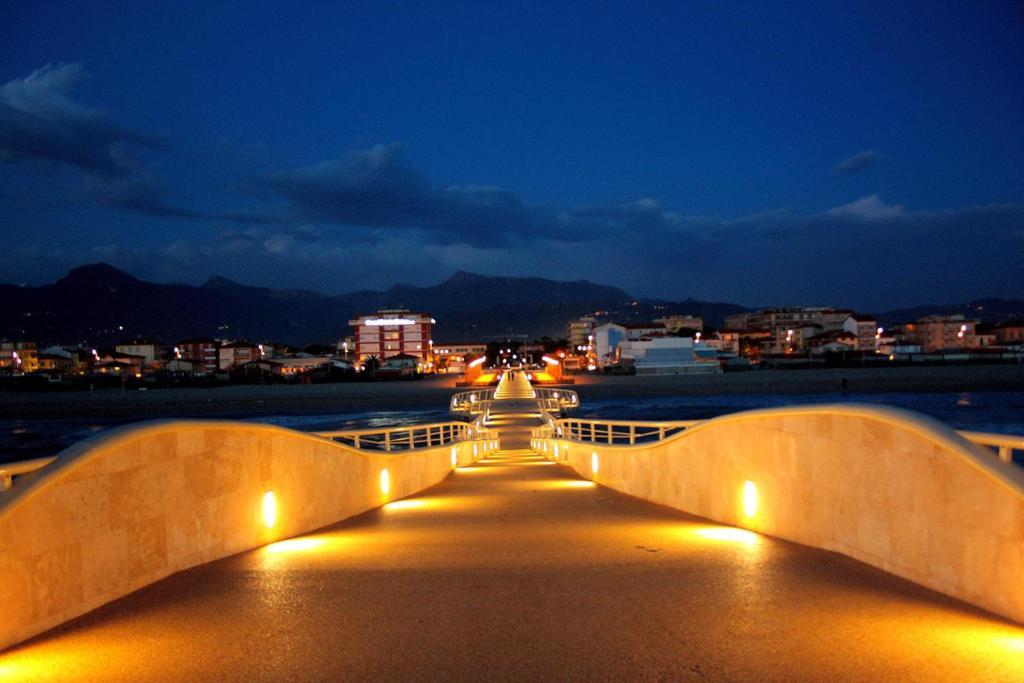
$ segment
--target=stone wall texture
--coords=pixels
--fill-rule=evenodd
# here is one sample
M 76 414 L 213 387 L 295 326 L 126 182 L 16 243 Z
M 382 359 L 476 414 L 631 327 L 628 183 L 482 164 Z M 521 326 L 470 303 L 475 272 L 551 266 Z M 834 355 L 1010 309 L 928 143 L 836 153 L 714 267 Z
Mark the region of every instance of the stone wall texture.
M 550 438 L 540 445 L 550 458 L 557 443 L 560 459 L 586 478 L 622 492 L 700 516 L 810 546 L 838 552 L 940 592 L 1024 623 L 1024 469 L 1001 461 L 988 450 L 967 441 L 946 426 L 923 415 L 895 409 L 853 405 L 836 405 L 751 411 L 709 420 L 653 445 L 613 446 Z M 745 514 L 743 490 L 749 480 L 757 490 L 757 513 Z M 592 473 L 592 455 L 598 456 L 598 472 Z
M 55 464 L 18 480 L 12 490 L 0 495 L 0 650 L 184 569 L 325 526 L 439 483 L 452 470 L 451 451 L 455 447 L 459 464 L 472 462 L 473 441 L 390 454 L 362 452 L 319 437 L 272 426 L 230 422 L 166 421 L 119 428 L 85 441 L 62 452 Z M 262 498 L 273 490 L 277 505 L 277 524 L 268 529 L 262 517 Z M 390 494 L 381 494 L 380 471 L 389 470 Z

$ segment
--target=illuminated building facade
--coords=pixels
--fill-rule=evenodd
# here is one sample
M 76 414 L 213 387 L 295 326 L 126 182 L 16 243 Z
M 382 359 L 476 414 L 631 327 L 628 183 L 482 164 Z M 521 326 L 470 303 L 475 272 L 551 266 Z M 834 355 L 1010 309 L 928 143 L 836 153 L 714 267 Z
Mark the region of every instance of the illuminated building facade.
M 424 364 L 429 363 L 431 359 L 431 342 L 432 326 L 437 322 L 426 313 L 417 313 L 402 309 L 379 310 L 374 314 L 360 316 L 348 322 L 355 330 L 356 356 L 361 362 L 372 356 L 382 360 L 401 354 L 415 357 Z

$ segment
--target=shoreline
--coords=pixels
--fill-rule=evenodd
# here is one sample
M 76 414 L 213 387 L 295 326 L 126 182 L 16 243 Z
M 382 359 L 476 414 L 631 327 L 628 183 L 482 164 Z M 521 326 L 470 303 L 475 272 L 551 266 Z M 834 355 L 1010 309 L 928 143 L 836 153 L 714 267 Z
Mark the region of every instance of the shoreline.
M 181 388 L 134 391 L 105 390 L 90 392 L 0 393 L 0 420 L 61 419 L 123 419 L 243 417 L 268 414 L 307 415 L 426 407 L 445 408 L 452 394 L 466 389 L 455 387 L 454 377 L 439 377 L 410 382 L 350 383 L 309 385 L 240 385 L 211 388 Z M 985 365 L 846 369 L 764 370 L 709 375 L 630 376 L 578 375 L 575 384 L 564 387 L 578 392 L 582 403 L 591 400 L 734 394 L 827 394 L 844 392 L 855 393 L 898 393 L 1024 391 L 1024 365 Z

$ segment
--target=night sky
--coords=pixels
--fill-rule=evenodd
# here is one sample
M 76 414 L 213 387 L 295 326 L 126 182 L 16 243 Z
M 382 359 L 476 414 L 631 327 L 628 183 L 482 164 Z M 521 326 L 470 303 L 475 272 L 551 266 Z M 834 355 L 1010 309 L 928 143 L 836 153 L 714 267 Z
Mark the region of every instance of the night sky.
M 1024 6 L 1017 2 L 816 2 L 556 3 L 322 3 L 193 4 L 0 2 L 0 281 L 42 285 L 83 263 L 106 261 L 144 279 L 199 284 L 215 273 L 247 284 L 337 292 L 405 284 L 430 285 L 460 269 L 489 274 L 584 279 L 619 286 L 639 296 L 725 300 L 747 305 L 845 305 L 868 311 L 989 296 L 1024 299 Z

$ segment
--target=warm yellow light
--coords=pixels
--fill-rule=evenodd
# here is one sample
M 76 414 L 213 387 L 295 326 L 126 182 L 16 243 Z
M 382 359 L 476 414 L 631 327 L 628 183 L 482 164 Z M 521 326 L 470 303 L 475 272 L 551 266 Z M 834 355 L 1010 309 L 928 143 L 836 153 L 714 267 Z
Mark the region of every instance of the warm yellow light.
M 596 487 L 596 485 L 593 481 L 583 480 L 555 480 L 549 482 L 544 485 L 548 488 L 559 489 L 586 489 Z
M 750 545 L 758 542 L 759 538 L 758 534 L 747 530 L 731 527 L 703 527 L 695 530 L 694 533 L 703 538 L 710 540 L 725 542 L 737 543 Z
M 390 492 L 390 475 L 388 470 L 389 469 L 385 468 L 380 471 L 380 488 L 382 495 L 387 496 Z
M 268 491 L 263 495 L 261 505 L 262 517 L 264 525 L 268 528 L 272 528 L 276 525 L 277 517 L 277 505 L 275 495 L 273 491 Z
M 478 455 L 478 447 L 476 443 L 474 443 L 473 446 L 473 455 L 475 459 Z
M 755 485 L 752 481 L 746 480 L 743 486 L 743 508 L 744 514 L 748 517 L 752 517 L 757 514 L 758 506 L 758 493 Z
M 599 470 L 599 459 L 598 454 L 596 452 L 592 452 L 591 462 L 591 466 L 592 472 L 595 476 Z
M 1024 654 L 1024 636 L 1015 637 L 1011 636 L 1006 637 L 1001 637 L 994 639 L 993 643 L 999 647 L 1011 652 Z
M 450 451 L 450 458 L 452 467 L 457 467 L 457 447 L 452 447 Z
M 297 538 L 280 541 L 266 546 L 266 551 L 270 553 L 278 553 L 299 552 L 311 550 L 324 545 L 325 540 L 321 538 Z
M 426 504 L 423 499 L 402 499 L 404 500 L 394 501 L 383 506 L 383 509 L 387 511 L 397 511 L 423 508 Z
M 559 454 L 559 445 L 556 443 L 553 448 L 553 457 L 558 460 Z

